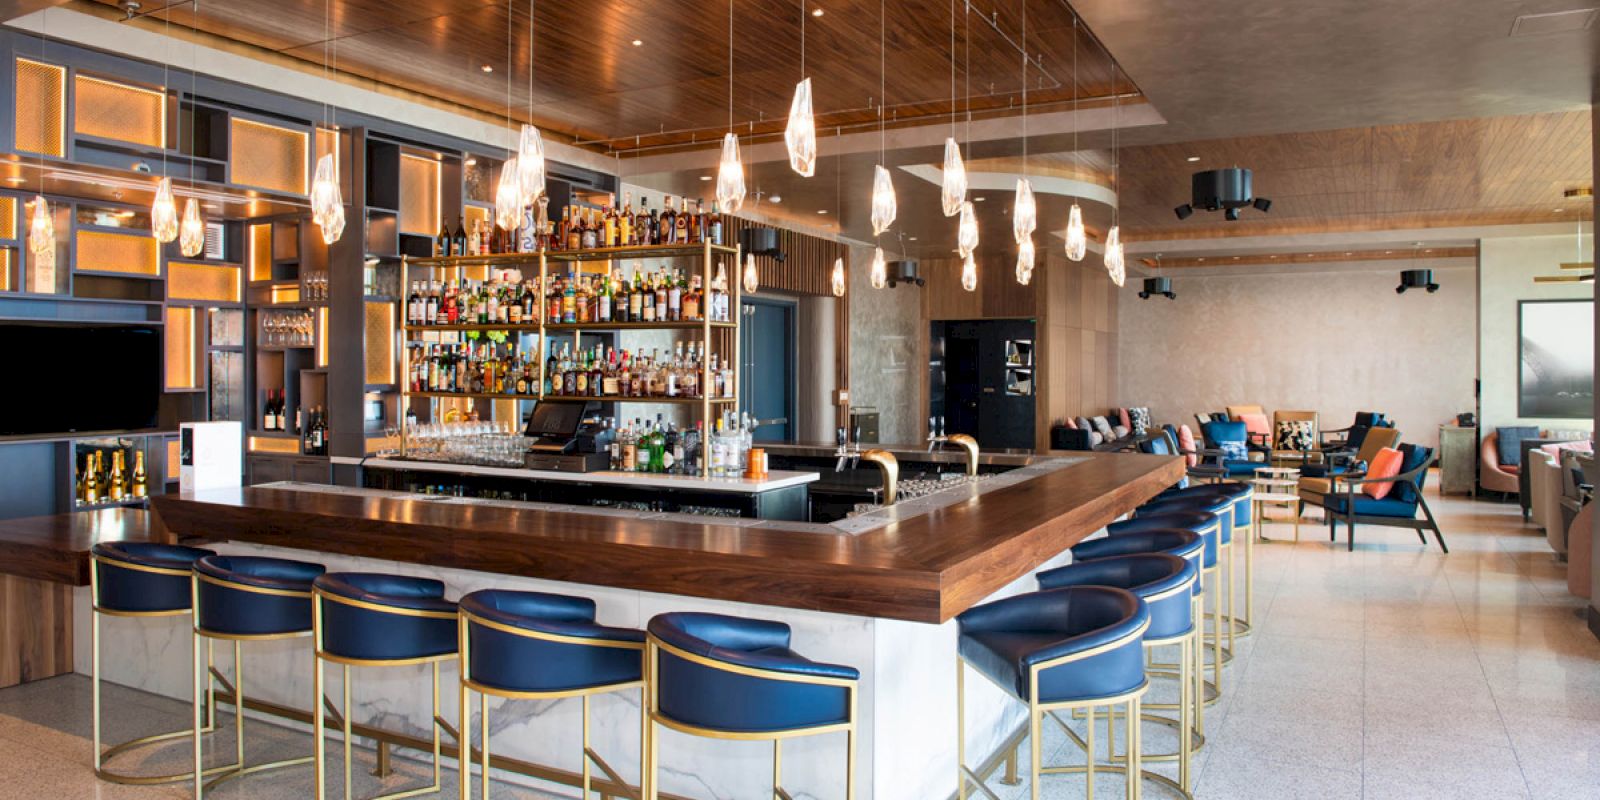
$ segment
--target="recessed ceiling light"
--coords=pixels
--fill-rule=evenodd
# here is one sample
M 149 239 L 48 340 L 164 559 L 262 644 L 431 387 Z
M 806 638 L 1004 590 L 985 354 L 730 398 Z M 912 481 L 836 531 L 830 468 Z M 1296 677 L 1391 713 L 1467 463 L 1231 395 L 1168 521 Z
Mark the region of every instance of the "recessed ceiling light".
M 631 43 L 634 47 L 642 46 L 643 42 L 641 39 L 634 39 Z
M 1555 213 L 1561 213 L 1565 210 L 1562 208 L 1554 208 L 1553 211 Z
M 974 199 L 975 202 L 982 202 L 986 200 L 986 197 L 980 196 L 976 196 Z
M 1391 250 L 1384 250 L 1385 254 L 1392 254 L 1393 251 Z
M 487 73 L 492 73 L 494 70 L 493 66 L 489 64 L 483 64 L 480 68 L 482 72 Z
M 1348 251 L 1344 253 L 1347 256 L 1352 256 L 1353 254 L 1352 252 Z
M 476 166 L 477 162 L 476 158 L 472 157 L 468 157 L 464 162 L 466 166 Z
M 1200 257 L 1196 260 L 1203 263 L 1206 259 L 1203 257 Z
M 818 209 L 816 213 L 820 215 L 825 215 L 829 213 L 828 210 L 824 209 Z
M 768 198 L 770 203 L 777 204 L 781 204 L 782 200 L 781 195 L 773 194 Z
M 21 176 L 10 176 L 6 178 L 7 182 L 15 184 L 19 184 L 24 182 L 25 178 Z
M 704 182 L 708 182 L 712 180 L 712 176 L 707 175 L 699 176 L 699 180 Z
M 1186 161 L 1193 163 L 1194 162 L 1198 162 L 1201 158 L 1198 156 L 1190 156 L 1186 158 Z
M 911 241 L 917 241 L 919 237 L 913 236 L 907 238 Z
M 824 9 L 820 8 L 816 8 L 811 12 L 813 17 L 820 17 L 824 15 Z
M 1234 255 L 1233 260 L 1240 260 L 1240 258 L 1239 256 L 1235 256 Z

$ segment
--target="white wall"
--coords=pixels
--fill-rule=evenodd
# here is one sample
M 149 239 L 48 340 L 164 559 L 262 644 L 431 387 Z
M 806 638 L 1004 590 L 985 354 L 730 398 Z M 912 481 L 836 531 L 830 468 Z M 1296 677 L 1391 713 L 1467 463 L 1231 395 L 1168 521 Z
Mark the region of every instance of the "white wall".
M 1512 425 L 1535 425 L 1545 429 L 1570 430 L 1593 430 L 1593 420 L 1525 418 L 1518 416 L 1518 303 L 1522 300 L 1575 298 L 1594 299 L 1594 283 L 1534 283 L 1533 276 L 1559 273 L 1559 263 L 1588 259 L 1588 251 L 1580 258 L 1577 235 L 1483 239 L 1480 244 L 1480 293 L 1479 368 L 1482 381 L 1482 424 L 1485 430 Z
M 1195 413 L 1222 409 L 1229 404 L 1258 404 L 1268 410 L 1317 410 L 1324 428 L 1347 427 L 1357 410 L 1382 410 L 1396 420 L 1407 441 L 1436 443 L 1438 425 L 1473 407 L 1473 383 L 1476 369 L 1475 282 L 1471 269 L 1436 269 L 1439 292 L 1395 294 L 1399 268 L 1378 271 L 1194 277 L 1174 276 L 1175 302 L 1158 297 L 1140 301 L 1133 281 L 1120 294 L 1120 374 L 1115 395 L 1118 405 L 1150 405 L 1156 422 L 1192 422 Z

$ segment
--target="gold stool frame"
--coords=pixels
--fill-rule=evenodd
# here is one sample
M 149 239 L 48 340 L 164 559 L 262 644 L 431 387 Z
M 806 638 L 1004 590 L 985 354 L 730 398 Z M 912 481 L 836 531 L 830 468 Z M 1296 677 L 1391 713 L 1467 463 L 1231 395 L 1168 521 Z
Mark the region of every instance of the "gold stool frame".
M 458 652 L 408 659 L 352 659 L 328 653 L 324 648 L 321 602 L 327 601 L 387 614 L 442 619 L 457 619 L 457 613 L 392 607 L 331 594 L 314 588 L 312 594 L 313 635 L 315 639 L 313 689 L 315 697 L 313 718 L 315 781 L 315 799 L 321 800 L 325 797 L 326 715 L 325 705 L 329 703 L 324 694 L 324 661 L 342 666 L 342 704 L 336 716 L 342 731 L 344 763 L 343 770 L 345 800 L 352 799 L 352 725 L 350 717 L 350 666 L 373 666 L 392 667 L 430 664 L 432 668 L 432 763 L 433 781 L 431 785 L 374 796 L 367 800 L 394 800 L 439 792 L 441 788 L 442 730 L 459 740 L 461 735 L 440 716 L 439 666 L 442 661 L 458 659 Z M 380 772 L 385 759 L 380 745 Z
M 491 687 L 471 680 L 468 623 L 479 625 L 511 635 L 554 642 L 635 650 L 640 651 L 642 675 L 645 644 L 641 642 L 616 642 L 538 632 L 507 625 L 461 611 L 458 615 L 458 650 L 460 662 L 460 713 L 459 726 L 460 800 L 469 800 L 471 781 L 471 737 L 469 711 L 469 691 L 477 691 L 480 702 L 480 733 L 482 740 L 479 763 L 482 771 L 481 800 L 489 800 L 490 750 L 489 717 L 487 698 L 491 695 L 508 699 L 558 699 L 572 697 L 582 697 L 582 769 L 581 798 L 587 800 L 592 794 L 591 765 L 598 767 L 611 781 L 620 786 L 628 785 L 608 763 L 590 747 L 590 700 L 592 696 L 638 688 L 641 692 L 641 787 L 633 797 L 637 800 L 643 799 L 649 730 L 649 717 L 646 710 L 649 699 L 645 679 L 590 688 L 551 692 L 520 692 Z
M 1126 705 L 1125 720 L 1141 719 L 1141 701 L 1148 688 L 1148 678 L 1132 691 L 1110 697 L 1054 703 L 1041 703 L 1038 698 L 1038 679 L 1042 671 L 1102 654 L 1142 638 L 1149 625 L 1149 620 L 1122 638 L 1085 650 L 1030 666 L 1028 735 L 1031 749 L 1030 800 L 1040 800 L 1040 775 L 1051 774 L 1086 774 L 1086 797 L 1093 800 L 1094 773 L 1097 769 L 1137 775 L 1142 773 L 1139 749 L 1141 736 L 1138 724 L 1127 724 L 1129 751 L 1126 767 L 1111 764 L 1097 765 L 1094 760 L 1095 709 L 1105 707 L 1114 718 L 1116 705 Z M 1084 766 L 1042 767 L 1041 762 L 1041 726 L 1046 715 L 1054 720 L 1088 754 Z M 991 800 L 1002 800 L 986 784 L 982 777 L 967 766 L 965 755 L 965 671 L 968 663 L 958 653 L 956 657 L 957 676 L 958 746 L 957 773 L 959 800 L 967 800 L 969 783 L 973 784 Z M 1087 740 L 1079 739 L 1057 715 L 1059 711 L 1074 712 L 1083 709 L 1088 719 Z M 1126 800 L 1140 800 L 1142 793 L 1141 781 L 1131 779 L 1126 781 Z M 1013 691 L 989 679 L 1010 698 Z M 980 670 L 976 670 L 982 676 L 990 678 Z
M 198 800 L 203 797 L 204 790 L 228 780 L 268 770 L 311 763 L 311 756 L 288 759 L 245 766 L 243 725 L 245 701 L 241 646 L 243 642 L 280 640 L 309 637 L 312 632 L 308 630 L 284 633 L 247 635 L 226 634 L 204 629 L 200 626 L 200 602 L 199 583 L 203 581 L 230 589 L 272 596 L 309 598 L 311 593 L 253 586 L 224 580 L 190 571 L 193 615 L 192 630 L 196 655 L 192 663 L 192 681 L 194 688 L 193 717 L 195 730 L 200 730 L 202 707 L 199 700 L 202 677 L 205 683 L 204 694 L 213 698 L 215 684 L 220 682 L 235 699 L 234 729 L 235 733 L 235 760 L 233 764 L 206 770 L 202 766 L 203 758 L 202 737 L 200 732 L 193 734 L 194 796 Z M 211 652 L 215 640 L 232 641 L 234 654 L 234 680 L 231 686 L 212 663 Z M 199 644 L 204 638 L 208 653 L 205 673 L 200 670 L 198 655 Z M 209 782 L 203 781 L 205 774 L 223 773 Z
M 782 740 L 840 732 L 846 733 L 847 758 L 845 800 L 855 800 L 855 744 L 857 729 L 858 680 L 804 676 L 720 662 L 684 651 L 647 634 L 646 680 L 649 703 L 644 723 L 647 736 L 644 800 L 658 800 L 659 790 L 656 779 L 658 763 L 658 740 L 653 726 L 659 724 L 682 733 L 707 738 L 726 740 L 771 740 L 774 747 L 772 800 L 792 800 L 791 795 L 781 786 L 782 768 Z M 730 673 L 782 682 L 842 687 L 848 692 L 846 722 L 776 732 L 726 732 L 681 723 L 661 714 L 659 708 L 658 659 L 662 650 L 691 663 Z
M 1237 523 L 1238 513 L 1230 514 L 1234 522 L 1231 547 L 1243 541 L 1242 553 L 1244 564 L 1243 588 L 1244 598 L 1242 617 L 1235 615 L 1235 584 L 1234 565 L 1230 562 L 1228 611 L 1225 615 L 1228 622 L 1228 661 L 1232 659 L 1232 651 L 1235 639 L 1250 635 L 1252 630 L 1253 610 L 1253 560 L 1254 544 L 1260 530 L 1260 511 L 1254 501 L 1255 487 L 1246 481 L 1247 492 L 1242 496 L 1231 500 L 1233 504 L 1246 503 L 1251 513 L 1251 521 L 1242 525 Z

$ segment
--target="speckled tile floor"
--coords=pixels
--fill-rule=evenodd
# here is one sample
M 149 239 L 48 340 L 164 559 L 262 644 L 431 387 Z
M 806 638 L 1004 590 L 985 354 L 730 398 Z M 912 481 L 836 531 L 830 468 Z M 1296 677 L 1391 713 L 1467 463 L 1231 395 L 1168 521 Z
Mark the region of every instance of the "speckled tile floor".
M 1566 592 L 1564 571 L 1537 530 L 1522 522 L 1516 505 L 1431 496 L 1452 552 L 1448 556 L 1402 529 L 1358 528 L 1355 553 L 1328 544 L 1316 511 L 1308 512 L 1299 544 L 1291 543 L 1288 524 L 1269 524 L 1256 551 L 1255 633 L 1238 641 L 1235 660 L 1225 670 L 1223 699 L 1207 711 L 1208 745 L 1195 757 L 1196 800 L 1315 798 L 1321 800 L 1528 798 L 1535 800 L 1600 800 L 1600 645 L 1576 614 L 1583 603 Z M 0 691 L 0 800 L 72 798 L 163 800 L 190 796 L 185 787 L 131 787 L 98 782 L 89 771 L 90 703 L 87 678 L 67 676 Z M 107 715 L 108 742 L 186 725 L 187 705 L 111 686 L 107 701 L 138 713 Z M 221 786 L 215 797 L 306 798 L 312 794 L 309 768 L 295 768 Z M 303 734 L 254 723 L 248 731 L 251 760 L 300 756 L 308 745 Z M 370 775 L 372 753 L 358 751 L 357 797 L 419 784 L 427 777 L 424 765 L 396 758 L 396 774 L 382 784 Z M 181 744 L 122 762 L 139 769 L 180 771 L 188 752 Z M 1041 795 L 1052 800 L 1084 796 L 1080 777 L 1046 777 Z M 1048 725 L 1042 745 L 1048 763 L 1067 763 L 1075 753 L 1061 732 Z M 543 800 L 555 796 L 497 783 L 495 797 Z M 1095 794 L 1112 799 L 1123 795 L 1120 776 L 1104 775 Z M 1146 745 L 1155 749 L 1172 744 L 1156 726 L 1146 726 Z M 993 787 L 1006 800 L 1029 797 L 1024 784 Z M 453 769 L 445 769 L 445 797 L 455 796 Z M 231 734 L 222 734 L 218 758 L 231 750 Z M 1146 798 L 1166 797 L 1159 787 L 1146 784 Z

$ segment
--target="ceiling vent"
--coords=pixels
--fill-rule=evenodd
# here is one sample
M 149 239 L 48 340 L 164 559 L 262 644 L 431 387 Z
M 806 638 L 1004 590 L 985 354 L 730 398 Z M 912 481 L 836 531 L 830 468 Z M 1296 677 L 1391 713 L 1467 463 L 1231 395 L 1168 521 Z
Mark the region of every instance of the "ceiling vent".
M 1510 37 L 1529 36 L 1590 30 L 1600 9 L 1586 8 L 1558 12 L 1522 15 L 1515 18 L 1509 34 Z

